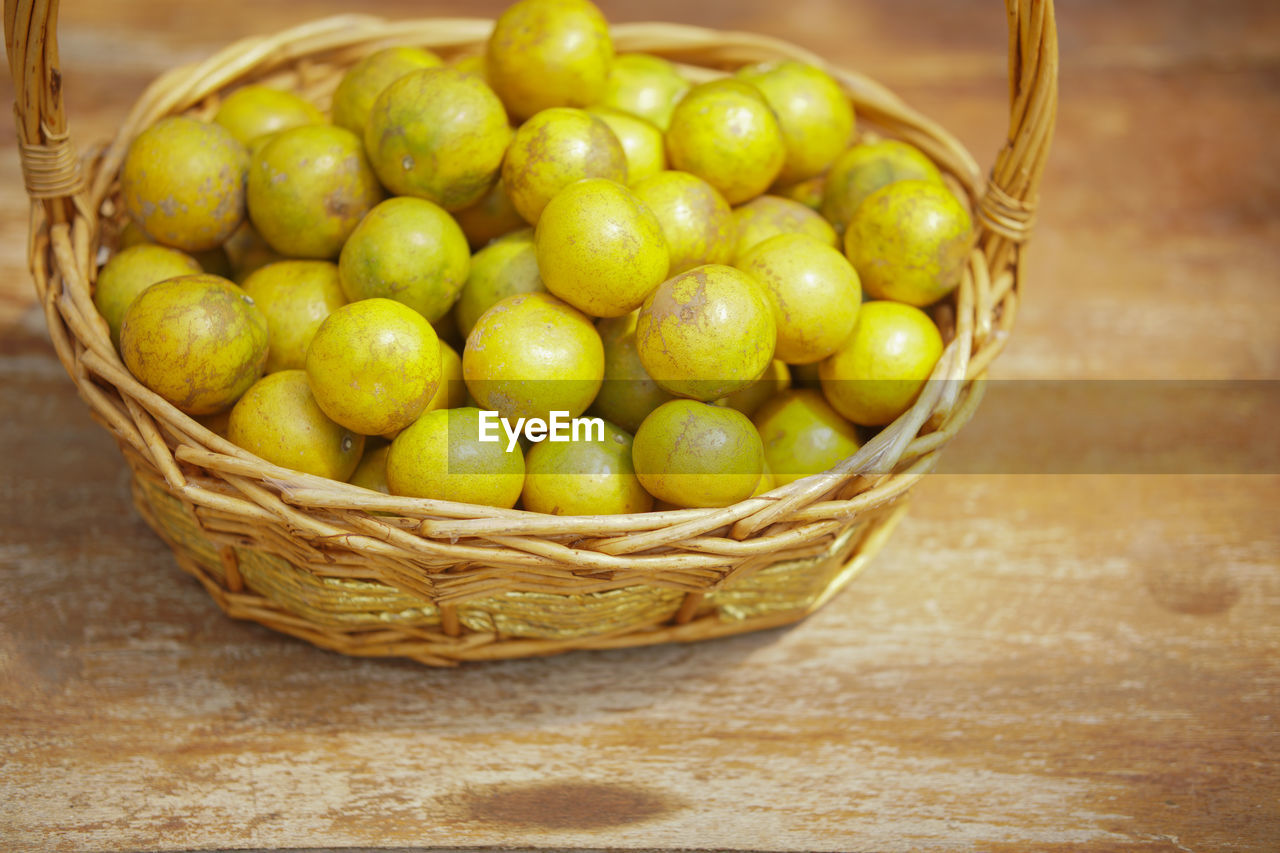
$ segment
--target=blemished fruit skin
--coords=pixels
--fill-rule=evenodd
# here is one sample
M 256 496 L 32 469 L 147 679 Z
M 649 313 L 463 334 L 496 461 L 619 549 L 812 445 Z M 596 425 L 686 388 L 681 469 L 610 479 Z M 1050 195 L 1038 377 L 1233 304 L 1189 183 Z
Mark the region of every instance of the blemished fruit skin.
M 305 372 L 301 370 L 285 370 L 262 377 L 241 396 L 231 411 L 227 437 L 233 443 L 275 465 L 322 477 L 343 481 L 351 477 L 361 458 L 366 438 L 337 424 L 328 418 L 316 403 L 310 390 Z
M 772 308 L 760 285 L 749 275 L 729 266 L 707 265 L 692 269 L 661 284 L 645 301 L 637 318 L 636 341 L 642 365 L 658 385 L 674 395 L 711 402 L 752 384 L 763 374 L 772 359 L 776 342 L 776 327 Z
M 538 267 L 533 229 L 523 228 L 481 249 L 472 256 L 470 270 L 454 308 L 457 328 L 465 340 L 481 315 L 503 298 L 521 293 L 546 292 Z
M 93 294 L 95 305 L 110 327 L 112 343 L 118 348 L 121 323 L 128 307 L 137 296 L 153 284 L 174 277 L 201 273 L 203 269 L 195 259 L 178 250 L 150 243 L 140 243 L 124 249 L 112 257 L 99 272 Z
M 131 142 L 121 169 L 121 190 L 126 211 L 153 241 L 188 252 L 210 250 L 222 243 L 244 221 L 246 205 L 245 183 L 249 157 L 245 149 L 225 127 L 180 115 L 162 119 L 142 132 Z
M 504 298 L 482 315 L 469 335 L 463 353 L 463 375 L 469 391 L 480 405 L 514 422 L 518 417 L 547 419 L 552 411 L 568 412 L 570 417 L 580 416 L 594 400 L 603 378 L 603 350 L 600 337 L 590 319 L 566 303 L 547 293 L 528 293 Z
M 774 195 L 763 195 L 747 203 L 734 208 L 733 215 L 736 244 L 733 253 L 734 264 L 756 246 L 768 239 L 783 234 L 804 234 L 833 247 L 840 247 L 840 241 L 833 227 L 818 213 L 800 202 Z
M 764 404 L 754 415 L 753 421 L 759 432 L 764 446 L 765 457 L 775 485 L 784 485 L 807 476 L 824 472 L 855 453 L 861 447 L 856 429 L 827 403 L 821 392 L 813 389 L 796 389 L 782 392 Z
M 634 434 L 647 415 L 659 406 L 673 399 L 672 395 L 658 386 L 643 368 L 636 346 L 635 332 L 638 311 L 621 317 L 601 319 L 596 325 L 604 347 L 604 378 L 590 411 Z
M 512 134 L 506 114 L 496 95 L 479 77 L 448 66 L 411 71 L 386 87 L 375 100 L 364 129 L 364 145 L 378 178 L 393 194 L 424 198 L 450 211 L 463 209 L 480 201 L 496 182 Z
M 168 279 L 150 287 L 132 301 L 123 318 L 120 338 L 122 359 L 130 371 L 142 384 L 190 416 L 211 414 L 232 405 L 261 375 L 268 355 L 268 327 L 266 319 L 247 294 L 226 279 L 208 274 L 197 274 Z
M 248 212 L 255 228 L 272 249 L 289 258 L 334 259 L 362 217 L 382 199 L 384 193 L 365 156 L 360 140 L 346 129 L 328 125 L 308 125 L 276 133 L 259 149 L 251 164 L 248 181 Z
M 547 108 L 561 106 L 584 107 L 597 103 L 605 95 L 614 58 L 614 50 L 606 19 L 597 7 L 586 0 L 517 0 L 499 16 L 486 46 L 486 76 L 515 121 L 522 121 Z
M 919 150 L 907 143 L 890 139 L 855 145 L 842 154 L 833 164 L 824 187 L 821 202 L 821 212 L 839 233 L 843 234 L 851 217 L 860 205 L 870 194 L 891 183 L 902 180 L 922 180 L 942 184 L 941 176 L 936 166 Z
M 668 129 L 675 106 L 691 86 L 669 60 L 647 54 L 623 54 L 615 58 L 609 77 L 606 92 L 599 104 L 646 119 L 664 132 Z
M 791 60 L 757 64 L 742 69 L 736 74 L 759 89 L 778 119 L 786 150 L 786 159 L 778 180 L 785 183 L 801 181 L 823 173 L 848 146 L 853 135 L 855 118 L 850 100 L 830 76 L 816 66 Z
M 764 451 L 760 436 L 748 418 L 740 412 L 691 400 L 673 400 L 658 408 L 646 418 L 635 435 L 633 447 L 633 461 L 636 474 L 644 488 L 658 500 L 679 507 L 717 507 L 730 505 L 749 497 L 759 484 L 764 466 Z
M 841 349 L 818 365 L 823 394 L 834 409 L 853 423 L 868 426 L 882 426 L 892 422 L 913 404 L 943 352 L 943 340 L 933 320 L 918 308 L 891 301 L 875 301 L 862 305 L 852 334 Z
M 444 61 L 430 51 L 408 46 L 383 48 L 363 58 L 345 73 L 334 93 L 331 112 L 334 124 L 348 129 L 362 138 L 372 107 L 379 94 L 399 78 L 415 70 L 442 66 Z
M 861 303 L 861 290 L 857 274 L 843 253 L 804 234 L 786 234 L 771 238 L 756 246 L 737 262 L 736 266 L 754 277 L 763 287 L 773 308 L 777 329 L 776 357 L 788 363 L 801 364 L 820 361 L 835 352 L 851 334 Z
M 653 499 L 635 476 L 632 454 L 633 440 L 631 434 L 608 422 L 603 424 L 603 440 L 580 438 L 576 441 L 556 442 L 544 440 L 534 445 L 525 456 L 526 469 L 522 505 L 526 510 L 558 515 L 609 515 L 646 512 L 652 508 Z
M 327 316 L 347 302 L 340 286 L 336 264 L 326 261 L 289 260 L 269 264 L 256 270 L 245 279 L 242 288 L 255 302 L 266 318 L 270 333 L 270 346 L 265 372 L 270 373 L 288 369 L 302 369 L 305 365 L 306 351 L 316 331 Z
M 234 91 L 223 100 L 214 118 L 215 122 L 227 128 L 241 144 L 247 146 L 264 136 L 297 126 L 323 123 L 325 118 L 322 112 L 312 104 L 294 93 L 256 84 L 250 84 Z
M 675 108 L 666 137 L 668 161 L 674 169 L 689 172 L 705 180 L 718 190 L 732 206 L 743 203 L 765 192 L 781 172 L 786 156 L 782 134 L 776 118 L 758 89 L 740 80 L 722 79 L 700 84 L 689 91 Z
M 480 442 L 480 410 L 472 406 L 428 411 L 400 433 L 391 444 L 386 463 L 386 479 L 390 494 L 506 508 L 511 508 L 519 501 L 524 484 L 525 466 L 522 450 L 518 444 L 508 451 L 506 441 Z
M 442 370 L 438 337 L 428 321 L 410 307 L 386 298 L 372 298 L 345 305 L 331 313 L 317 330 L 308 349 L 305 368 L 314 397 L 328 418 L 362 435 L 388 435 L 404 428 L 423 412 L 437 390 Z
M 945 186 L 927 181 L 898 181 L 879 189 L 866 198 L 854 213 L 844 236 L 845 252 L 856 270 L 867 293 L 877 299 L 887 299 L 918 307 L 928 306 L 946 296 L 958 286 L 974 240 L 971 218 L 967 210 Z
M 657 218 L 667 242 L 669 257 L 669 277 L 704 264 L 731 264 L 736 244 L 737 232 L 732 209 L 720 193 L 704 180 L 686 172 L 667 170 L 644 179 L 632 185 L 632 192 Z
M 628 183 L 627 156 L 621 143 L 605 121 L 582 109 L 559 107 L 541 111 L 523 124 L 515 133 L 502 164 L 502 181 L 514 207 L 529 224 L 536 225 L 545 207 L 554 197 L 571 184 L 583 179 L 604 178 L 624 185 Z
M 407 305 L 432 322 L 440 320 L 452 307 L 467 278 L 471 259 L 468 243 L 461 229 L 450 215 L 435 203 L 420 198 L 396 197 L 381 202 L 364 216 L 342 248 L 338 264 L 342 290 L 349 301 L 378 297 L 390 298 Z
M 668 275 L 669 257 L 665 236 L 654 214 L 626 187 L 605 179 L 589 179 L 567 186 L 546 208 L 534 234 L 539 272 L 546 289 L 585 313 L 597 317 L 621 316 L 635 310 Z

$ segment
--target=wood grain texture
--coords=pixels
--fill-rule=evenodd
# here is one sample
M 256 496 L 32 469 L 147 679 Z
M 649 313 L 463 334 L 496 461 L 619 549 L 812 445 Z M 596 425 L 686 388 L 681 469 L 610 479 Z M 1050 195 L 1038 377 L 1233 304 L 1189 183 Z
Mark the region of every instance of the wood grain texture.
M 1280 527 L 1280 471 L 1247 476 L 934 474 L 916 488 L 911 511 L 877 562 L 830 606 L 797 627 L 702 644 L 597 653 L 433 671 L 408 663 L 346 659 L 223 617 L 131 511 L 124 465 L 109 437 L 90 420 L 44 339 L 25 270 L 26 206 L 12 141 L 0 156 L 0 637 L 0 848 L 22 850 L 366 849 L 827 850 L 1273 850 L 1280 842 Z M 1280 8 L 1266 1 L 1195 4 L 1062 2 L 1062 110 L 1015 340 L 996 365 L 1003 378 L 1274 380 L 1280 377 L 1280 215 Z M 775 33 L 880 79 L 953 132 L 986 164 L 1001 142 L 1006 112 L 1000 7 L 974 0 L 602 3 L 614 20 L 658 19 Z M 103 139 L 152 75 L 240 36 L 351 8 L 338 0 L 166 3 L 65 3 L 61 44 L 71 129 L 77 140 Z M 379 2 L 361 8 L 390 16 L 493 14 L 501 2 Z M 1180 425 L 1188 442 L 1220 440 L 1221 425 L 1204 416 Z M 1058 416 L 1035 426 L 1072 449 L 1073 422 Z M 1266 424 L 1243 424 L 1239 442 L 1275 442 Z

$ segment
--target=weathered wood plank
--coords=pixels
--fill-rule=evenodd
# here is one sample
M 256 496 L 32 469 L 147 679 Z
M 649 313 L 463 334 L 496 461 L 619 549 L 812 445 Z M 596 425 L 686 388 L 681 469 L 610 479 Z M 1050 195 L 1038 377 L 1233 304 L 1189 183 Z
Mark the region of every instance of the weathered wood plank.
M 346 659 L 222 616 L 129 509 L 125 468 L 108 436 L 91 421 L 43 339 L 24 266 L 26 212 L 12 143 L 0 159 L 0 562 L 0 848 L 46 850 L 381 848 L 852 850 L 1273 850 L 1280 835 L 1280 571 L 1280 476 L 932 474 L 917 488 L 911 512 L 873 567 L 823 611 L 797 627 L 703 644 L 569 655 L 436 672 L 405 662 Z M 1020 324 L 996 371 L 1002 377 L 1272 379 L 1280 373 L 1275 272 L 1280 261 L 1280 177 L 1272 151 L 1280 126 L 1280 9 L 1266 1 L 1183 5 L 1062 3 L 1063 107 Z M 603 3 L 616 20 L 664 19 L 775 33 L 877 76 L 948 127 L 986 163 L 1003 137 L 1003 20 L 997 4 L 949 0 L 645 3 Z M 158 4 L 65 4 L 62 46 L 72 128 L 79 140 L 106 136 L 150 76 L 237 37 L 345 9 L 337 0 Z M 388 15 L 491 14 L 500 1 L 428 4 L 381 0 L 361 8 Z M 1069 446 L 1074 424 L 1064 419 L 1037 425 Z M 1200 419 L 1186 427 L 1188 442 L 1216 428 Z M 1266 431 L 1245 425 L 1241 440 L 1266 440 Z

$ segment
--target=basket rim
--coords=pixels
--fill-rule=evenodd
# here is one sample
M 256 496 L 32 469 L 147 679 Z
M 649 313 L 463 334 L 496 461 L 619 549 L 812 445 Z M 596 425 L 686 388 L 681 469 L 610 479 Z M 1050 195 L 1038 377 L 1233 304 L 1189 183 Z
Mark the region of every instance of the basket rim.
M 744 539 L 854 479 L 878 479 L 869 491 L 897 496 L 894 481 L 916 472 L 919 462 L 903 471 L 894 469 L 915 439 L 915 456 L 927 463 L 975 409 L 986 367 L 1002 347 L 1016 310 L 1021 264 L 1017 246 L 978 215 L 976 225 L 983 242 L 970 258 L 967 274 L 956 294 L 959 309 L 983 308 L 1008 320 L 986 330 L 986 357 L 972 358 L 971 350 L 985 320 L 981 317 L 966 327 L 966 309 L 930 383 L 913 408 L 839 465 L 726 508 L 695 508 L 615 516 L 548 516 L 538 513 L 422 499 L 393 498 L 405 518 L 424 517 L 419 534 L 431 536 L 493 533 L 491 521 L 520 522 L 519 536 L 549 526 L 566 535 L 584 535 L 583 519 L 598 527 L 604 518 L 614 527 L 671 530 L 692 534 L 731 524 L 733 538 Z M 369 52 L 388 40 L 431 47 L 476 45 L 487 35 L 493 21 L 480 18 L 427 18 L 396 22 L 369 15 L 340 15 L 306 23 L 270 36 L 254 36 L 236 41 L 203 62 L 169 70 L 147 88 L 108 147 L 88 161 L 92 190 L 78 225 L 91 247 L 125 148 L 136 132 L 161 116 L 187 111 L 209 96 L 272 70 L 327 51 Z M 228 442 L 137 383 L 120 362 L 89 302 L 83 311 L 97 267 L 90 263 L 81 275 L 73 274 L 67 254 L 56 252 L 52 269 L 61 273 L 80 314 L 72 322 L 65 301 L 45 294 L 50 321 L 61 315 L 82 351 L 72 359 L 72 374 L 82 386 L 92 373 L 117 388 L 134 421 L 141 410 L 157 420 L 142 441 L 173 488 L 184 491 L 187 485 L 177 461 L 253 479 L 279 493 L 284 502 L 300 509 L 357 509 L 377 505 L 380 493 L 275 467 Z M 808 51 L 776 38 L 681 24 L 637 23 L 612 26 L 621 53 L 641 51 L 687 59 L 709 53 L 715 61 L 764 53 L 816 62 L 834 74 L 862 116 L 909 137 L 919 133 L 937 143 L 924 148 L 932 160 L 937 146 L 961 152 L 957 161 L 938 163 L 959 180 L 976 212 L 984 210 L 976 165 L 958 141 L 868 77 L 835 67 Z M 472 525 L 427 524 L 426 517 L 457 519 L 478 521 Z M 47 232 L 61 223 L 46 220 L 41 225 Z M 927 422 L 935 429 L 916 438 Z M 178 445 L 174 454 L 163 432 Z M 871 462 L 890 462 L 878 470 Z M 186 445 L 182 438 L 208 449 Z

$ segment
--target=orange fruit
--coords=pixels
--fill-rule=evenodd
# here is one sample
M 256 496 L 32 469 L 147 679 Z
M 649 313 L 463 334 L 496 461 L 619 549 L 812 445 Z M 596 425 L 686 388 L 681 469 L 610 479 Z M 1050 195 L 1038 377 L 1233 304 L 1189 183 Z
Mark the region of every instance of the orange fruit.
M 598 102 L 605 93 L 614 56 L 614 49 L 605 17 L 595 5 L 587 0 L 517 0 L 498 17 L 486 46 L 486 76 L 514 119 L 522 121 L 547 108 L 562 106 L 584 107 Z
M 943 352 L 942 336 L 929 316 L 917 308 L 892 301 L 874 301 L 861 306 L 852 335 L 837 352 L 820 364 L 819 372 L 823 393 L 834 409 L 853 423 L 869 426 L 880 426 L 892 422 L 913 404 Z
M 364 436 L 354 433 L 330 420 L 317 405 L 308 385 L 306 373 L 301 370 L 284 370 L 261 378 L 248 389 L 231 410 L 227 437 L 233 443 L 275 465 L 344 482 L 351 477 L 360 461 L 364 446 Z
M 661 406 L 648 416 L 637 431 L 633 445 L 633 461 L 636 474 L 644 489 L 659 500 L 678 507 L 715 507 L 731 505 L 750 496 L 760 482 L 764 464 L 764 451 L 759 434 L 746 416 L 736 410 L 689 400 L 673 400 Z
M 668 159 L 673 168 L 694 174 L 711 184 L 734 206 L 762 194 L 779 176 L 786 158 L 786 149 L 777 119 L 758 90 L 746 83 L 736 79 L 722 79 L 700 84 L 690 89 L 675 108 L 666 137 Z
M 765 371 L 773 357 L 776 340 L 776 327 L 772 309 L 760 285 L 750 276 L 729 266 L 709 265 L 697 267 L 662 283 L 645 301 L 638 316 L 636 334 L 638 352 L 644 368 L 659 386 L 675 395 L 706 401 L 716 400 L 754 383 Z
M 576 309 L 548 293 L 528 293 L 505 297 L 481 316 L 468 337 L 462 356 L 464 378 L 468 389 L 481 406 L 511 420 L 538 417 L 545 419 L 554 411 L 568 412 L 570 417 L 580 416 L 591 404 L 603 379 L 603 351 L 600 337 L 590 320 Z

